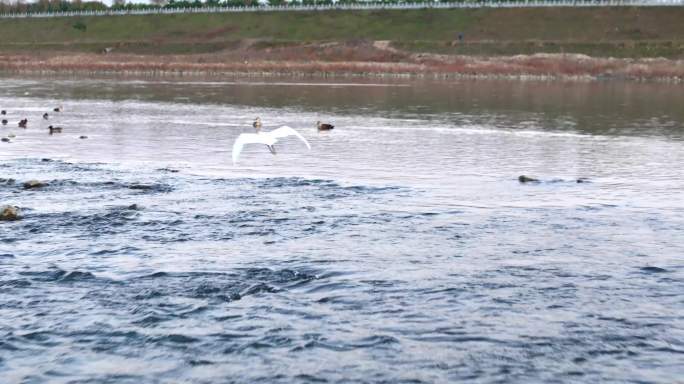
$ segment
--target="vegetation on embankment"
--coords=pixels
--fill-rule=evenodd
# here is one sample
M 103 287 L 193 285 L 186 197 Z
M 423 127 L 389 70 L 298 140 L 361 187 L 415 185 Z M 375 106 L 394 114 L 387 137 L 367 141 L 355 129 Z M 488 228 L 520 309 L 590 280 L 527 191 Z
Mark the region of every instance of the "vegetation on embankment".
M 55 51 L 97 52 L 106 47 L 114 47 L 118 52 L 144 54 L 214 53 L 232 49 L 247 40 L 258 40 L 274 46 L 286 46 L 307 43 L 388 40 L 395 47 L 406 51 L 448 54 L 503 55 L 542 53 L 580 53 L 598 57 L 653 57 L 684 58 L 684 7 L 610 7 L 591 8 L 445 9 L 358 11 L 284 12 L 266 12 L 89 17 L 70 17 L 30 19 L 5 19 L 0 22 L 0 52 Z M 463 33 L 463 41 L 459 41 L 458 35 Z
M 681 82 L 684 78 L 684 7 L 616 8 L 431 9 L 413 10 L 231 13 L 24 19 L 7 19 L 0 21 L 0 71 L 12 72 L 81 73 L 115 72 L 145 74 L 266 74 L 327 75 L 336 74 L 370 76 L 382 75 L 519 77 L 657 79 Z

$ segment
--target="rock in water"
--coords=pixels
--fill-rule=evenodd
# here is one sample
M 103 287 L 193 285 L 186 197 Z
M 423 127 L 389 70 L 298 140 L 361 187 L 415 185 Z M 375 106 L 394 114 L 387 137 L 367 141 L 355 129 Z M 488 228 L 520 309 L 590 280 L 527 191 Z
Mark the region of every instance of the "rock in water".
M 46 184 L 38 180 L 29 180 L 23 184 L 23 188 L 26 189 L 32 189 L 44 187 Z
M 5 206 L 0 209 L 0 221 L 12 221 L 19 220 L 20 218 L 20 213 L 18 208 L 14 206 Z
M 541 182 L 537 179 L 533 178 L 523 175 L 521 175 L 518 177 L 518 181 L 521 183 L 527 183 L 531 182 L 536 183 Z

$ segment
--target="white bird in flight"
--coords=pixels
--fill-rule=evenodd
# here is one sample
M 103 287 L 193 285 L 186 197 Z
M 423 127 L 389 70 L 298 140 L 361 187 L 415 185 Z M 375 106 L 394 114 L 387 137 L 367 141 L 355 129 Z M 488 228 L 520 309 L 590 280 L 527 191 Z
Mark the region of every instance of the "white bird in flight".
M 300 134 L 292 128 L 288 126 L 284 126 L 269 132 L 261 132 L 261 122 L 258 117 L 252 125 L 256 129 L 257 133 L 244 133 L 238 136 L 233 146 L 232 153 L 232 160 L 235 165 L 239 156 L 245 144 L 251 144 L 255 143 L 268 145 L 267 146 L 273 155 L 277 154 L 273 145 L 277 142 L 279 138 L 290 136 L 296 136 L 304 142 L 308 149 L 312 149 L 307 140 Z

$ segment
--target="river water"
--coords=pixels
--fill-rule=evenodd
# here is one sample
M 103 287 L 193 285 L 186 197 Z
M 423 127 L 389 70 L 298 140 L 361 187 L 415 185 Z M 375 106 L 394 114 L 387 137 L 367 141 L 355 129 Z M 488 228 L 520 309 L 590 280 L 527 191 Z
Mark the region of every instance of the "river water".
M 8 125 L 0 128 L 0 136 L 15 135 L 10 143 L 0 143 L 0 205 L 18 205 L 25 216 L 20 221 L 0 222 L 0 378 L 2 383 L 300 383 L 597 382 L 672 383 L 684 378 L 684 92 L 681 87 L 661 84 L 485 81 L 417 81 L 252 79 L 187 81 L 181 80 L 1 78 L 0 108 L 7 110 Z M 231 144 L 259 115 L 266 131 L 286 124 L 296 129 L 311 142 L 311 151 L 294 137 L 280 140 L 275 157 L 262 145 L 246 146 L 236 166 L 231 161 Z M 44 188 L 24 190 L 21 184 L 34 178 L 48 183 Z M 316 120 L 334 123 L 334 131 L 317 133 Z M 524 173 L 542 182 L 521 184 L 516 178 Z M 64 127 L 63 134 L 48 135 L 48 124 Z M 29 118 L 28 129 L 17 128 L 17 120 Z

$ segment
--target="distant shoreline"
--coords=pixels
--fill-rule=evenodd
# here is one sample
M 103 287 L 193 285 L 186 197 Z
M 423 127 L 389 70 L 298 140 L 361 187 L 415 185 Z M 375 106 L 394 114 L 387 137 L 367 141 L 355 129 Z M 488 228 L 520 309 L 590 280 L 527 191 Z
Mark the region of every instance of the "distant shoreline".
M 0 71 L 8 73 L 83 74 L 112 74 L 146 76 L 264 76 L 400 78 L 491 78 L 586 81 L 599 80 L 684 82 L 684 7 L 534 7 L 525 8 L 431 9 L 268 12 L 155 14 L 120 16 L 4 19 L 0 26 Z
M 183 55 L 166 57 L 162 56 L 119 54 L 106 55 L 65 53 L 46 57 L 34 55 L 0 55 L 0 73 L 6 74 L 65 75 L 81 74 L 94 75 L 123 75 L 153 77 L 187 77 L 210 76 L 214 77 L 251 76 L 265 77 L 280 76 L 328 78 L 409 78 L 442 79 L 488 79 L 598 81 L 614 80 L 625 81 L 652 81 L 674 83 L 684 83 L 684 60 L 656 59 L 628 59 L 594 58 L 583 55 L 565 54 L 541 54 L 494 57 L 452 56 L 423 54 L 408 62 L 344 61 L 340 62 L 320 61 L 226 61 L 218 55 Z

